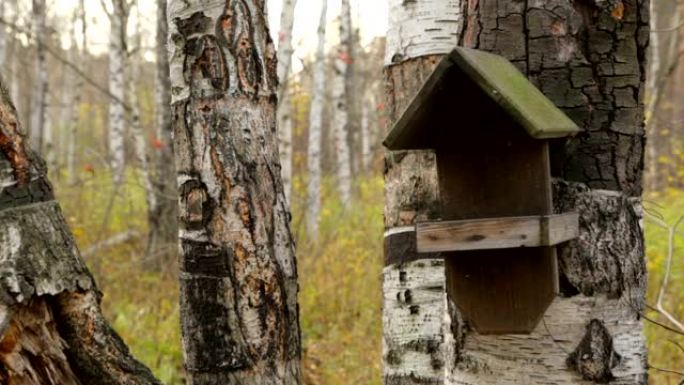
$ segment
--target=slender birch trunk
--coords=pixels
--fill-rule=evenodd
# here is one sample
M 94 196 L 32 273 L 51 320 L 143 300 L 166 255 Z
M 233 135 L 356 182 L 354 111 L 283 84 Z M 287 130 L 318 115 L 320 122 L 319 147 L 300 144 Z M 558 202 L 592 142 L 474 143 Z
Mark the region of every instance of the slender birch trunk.
M 375 100 L 372 94 L 372 89 L 367 92 L 367 94 L 363 99 L 361 121 L 361 143 L 362 147 L 361 156 L 361 167 L 364 173 L 368 173 L 371 169 L 373 157 L 374 135 L 371 125 L 371 108 L 376 105 Z
M 346 206 L 351 200 L 352 164 L 349 135 L 349 112 L 352 68 L 353 62 L 351 12 L 349 0 L 342 0 L 341 4 L 340 25 L 340 41 L 334 62 L 334 76 L 332 88 L 334 109 L 333 120 L 333 131 L 335 142 L 337 183 L 341 201 Z
M 293 154 L 292 145 L 293 125 L 291 93 L 289 89 L 289 79 L 293 52 L 292 33 L 294 22 L 294 13 L 296 4 L 296 0 L 283 0 L 279 38 L 278 57 L 279 101 L 277 115 L 278 132 L 281 169 L 281 173 L 285 192 L 288 203 L 291 203 L 292 185 Z
M 55 200 L 43 161 L 28 148 L 27 141 L 8 93 L 0 78 L 0 268 L 3 278 L 0 284 L 0 338 L 2 345 L 0 356 L 0 383 L 22 385 L 132 384 L 137 385 L 160 384 L 147 368 L 133 358 L 121 339 L 103 317 L 100 308 L 101 294 L 81 257 L 58 204 Z
M 181 296 L 181 318 L 185 364 L 190 384 L 298 384 L 300 380 L 300 332 L 298 318 L 296 265 L 288 211 L 279 170 L 276 126 L 277 82 L 275 48 L 269 36 L 263 1 L 247 0 L 171 0 L 168 7 L 170 26 L 170 68 L 174 117 L 174 144 L 180 194 Z
M 139 173 L 145 193 L 148 209 L 148 213 L 156 207 L 158 198 L 151 178 L 150 171 L 149 151 L 147 144 L 147 139 L 142 127 L 141 118 L 140 105 L 137 86 L 140 80 L 141 72 L 141 59 L 142 44 L 139 9 L 138 12 L 136 22 L 135 46 L 128 58 L 129 75 L 127 81 L 128 100 L 130 104 L 130 126 L 134 144 L 134 150 L 138 163 L 138 169 Z
M 153 173 L 152 171 L 154 189 L 157 198 L 154 205 L 148 207 L 148 219 L 150 231 L 148 235 L 147 258 L 150 263 L 144 266 L 151 270 L 159 270 L 165 262 L 173 260 L 177 249 L 177 241 L 178 231 L 176 174 L 174 164 L 172 136 L 172 120 L 169 66 L 167 44 L 168 27 L 166 14 L 167 0 L 157 0 L 157 28 L 156 37 L 157 41 L 156 88 L 157 126 L 154 140 Z
M 48 79 L 47 64 L 47 60 L 45 48 L 47 33 L 47 29 L 46 0 L 32 0 L 32 11 L 35 41 L 36 45 L 36 63 L 35 71 L 34 88 L 32 92 L 31 123 L 30 131 L 35 144 L 35 148 L 50 161 L 52 149 L 50 148 L 52 143 L 51 132 L 48 132 L 47 111 Z
M 65 119 L 66 127 L 66 165 L 69 181 L 72 184 L 76 182 L 78 176 L 76 169 L 76 144 L 78 135 L 78 129 L 80 118 L 81 93 L 84 82 L 82 78 L 71 69 L 67 69 L 67 74 L 68 78 L 67 87 L 71 89 L 67 106 L 66 104 L 67 114 Z M 82 63 L 86 56 L 87 44 L 87 23 L 85 11 L 85 0 L 80 0 L 78 8 L 74 11 L 71 34 L 71 42 L 72 46 L 68 55 L 70 63 Z M 75 27 L 80 20 L 81 26 L 81 41 L 79 46 Z
M 308 235 L 314 240 L 318 239 L 321 202 L 321 174 L 322 170 L 321 159 L 323 114 L 325 101 L 326 75 L 325 45 L 326 41 L 326 30 L 327 0 L 322 1 L 320 20 L 318 28 L 318 43 L 314 65 L 312 99 L 309 120 L 308 151 L 308 166 L 309 178 L 307 190 L 306 221 Z
M 114 184 L 118 186 L 123 180 L 125 168 L 125 151 L 126 109 L 124 103 L 126 92 L 125 71 L 127 50 L 126 46 L 127 24 L 129 13 L 129 5 L 126 0 L 111 0 L 112 10 L 108 15 L 110 23 L 109 48 L 109 91 L 113 96 L 109 102 L 109 152 L 110 166 Z

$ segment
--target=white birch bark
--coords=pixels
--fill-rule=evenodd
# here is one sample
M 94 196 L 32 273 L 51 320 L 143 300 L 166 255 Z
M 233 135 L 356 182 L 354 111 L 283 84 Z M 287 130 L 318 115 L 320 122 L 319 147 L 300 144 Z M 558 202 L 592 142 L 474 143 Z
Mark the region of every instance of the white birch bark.
M 141 56 L 142 44 L 140 22 L 140 16 L 138 12 L 136 23 L 136 46 L 129 57 L 129 67 L 130 69 L 127 83 L 129 100 L 131 110 L 130 114 L 131 118 L 130 126 L 134 144 L 134 150 L 138 162 L 139 174 L 145 191 L 148 211 L 157 207 L 157 195 L 150 174 L 150 166 L 148 149 L 146 137 L 141 122 L 141 116 L 137 85 L 141 75 Z
M 45 48 L 45 44 L 47 29 L 46 0 L 33 0 L 32 5 L 32 19 L 35 31 L 36 55 L 36 61 L 34 87 L 32 93 L 31 122 L 30 131 L 33 139 L 35 147 L 46 159 L 50 165 L 52 139 L 47 120 L 48 73 Z
M 332 126 L 335 141 L 336 165 L 336 174 L 339 194 L 343 205 L 346 206 L 351 200 L 352 169 L 349 136 L 349 93 L 352 89 L 350 84 L 351 66 L 353 64 L 351 10 L 349 0 L 342 0 L 340 19 L 340 41 L 334 62 L 334 75 L 332 89 L 333 105 L 334 109 Z
M 445 262 L 440 259 L 424 259 L 405 263 L 389 262 L 383 271 L 383 342 L 384 384 L 389 385 L 418 384 L 445 384 L 446 362 L 451 361 L 454 341 L 450 326 L 446 292 Z M 411 2 L 390 0 L 388 35 L 386 54 L 388 99 L 394 102 L 387 105 L 394 110 L 391 119 L 396 119 L 403 108 L 419 89 L 425 76 L 430 72 L 434 61 L 421 61 L 424 55 L 445 55 L 458 44 L 461 25 L 460 0 L 426 0 Z M 434 157 L 430 152 L 412 152 L 399 157 L 389 154 L 387 159 L 385 227 L 386 244 L 405 233 L 412 235 L 414 222 L 418 221 L 432 218 L 428 208 L 438 204 L 439 195 Z M 395 66 L 402 77 L 392 75 L 390 63 L 414 59 L 410 65 L 399 64 Z M 390 247 L 387 257 L 395 257 Z
M 457 44 L 463 22 L 462 17 L 461 0 L 421 0 L 417 1 L 389 0 L 389 19 L 385 60 L 387 65 L 422 56 L 437 54 L 443 54 L 450 51 Z
M 362 104 L 361 127 L 361 135 L 362 149 L 361 156 L 362 170 L 366 173 L 370 171 L 373 158 L 373 150 L 374 142 L 373 144 L 374 137 L 371 126 L 371 108 L 376 105 L 373 95 L 369 92 L 365 97 Z M 377 124 L 374 120 L 373 125 Z
M 69 115 L 66 121 L 67 125 L 66 154 L 66 166 L 70 184 L 74 183 L 77 177 L 76 166 L 76 151 L 77 133 L 78 129 L 81 99 L 81 90 L 83 86 L 83 79 L 72 70 L 67 70 L 74 82 L 68 83 L 73 85 L 74 91 L 71 96 L 71 99 L 67 107 Z M 69 53 L 71 62 L 82 62 L 86 55 L 87 49 L 87 23 L 85 9 L 85 0 L 80 0 L 78 8 L 74 15 L 74 26 L 79 19 L 81 26 L 81 44 L 79 48 L 75 27 L 72 28 L 72 47 Z
M 123 103 L 126 95 L 125 73 L 126 57 L 126 38 L 128 14 L 128 5 L 125 0 L 111 0 L 112 10 L 108 14 L 110 23 L 109 46 L 109 92 L 116 98 L 110 98 L 109 105 L 109 151 L 110 167 L 114 183 L 118 185 L 123 180 L 125 164 L 125 138 L 126 122 L 125 118 L 126 110 Z
M 308 235 L 313 239 L 318 239 L 321 201 L 321 158 L 323 113 L 325 101 L 326 66 L 325 59 L 325 47 L 327 4 L 327 0 L 322 0 L 321 13 L 318 29 L 318 43 L 314 67 L 312 99 L 309 120 L 308 153 L 308 164 L 309 178 L 307 192 L 306 218 Z
M 278 65 L 277 72 L 279 80 L 279 100 L 277 115 L 279 145 L 279 149 L 282 179 L 287 201 L 291 203 L 292 183 L 293 154 L 292 145 L 293 125 L 291 93 L 289 91 L 289 78 L 291 71 L 291 66 L 293 50 L 292 33 L 294 22 L 294 13 L 296 5 L 296 0 L 283 0 L 279 37 L 278 56 Z

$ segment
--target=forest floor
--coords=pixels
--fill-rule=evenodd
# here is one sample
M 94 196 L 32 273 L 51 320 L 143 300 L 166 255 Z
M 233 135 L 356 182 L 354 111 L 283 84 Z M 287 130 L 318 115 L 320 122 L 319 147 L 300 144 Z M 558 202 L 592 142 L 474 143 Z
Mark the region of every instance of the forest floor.
M 383 186 L 381 177 L 369 177 L 358 183 L 355 204 L 343 211 L 329 180 L 325 185 L 319 242 L 313 242 L 304 236 L 303 210 L 304 182 L 295 179 L 292 228 L 297 238 L 297 253 L 301 290 L 299 299 L 303 340 L 303 366 L 305 385 L 381 384 L 381 292 L 383 209 Z M 85 258 L 104 294 L 103 309 L 136 356 L 146 363 L 166 385 L 184 384 L 180 343 L 176 260 L 168 257 L 160 271 L 142 272 L 141 268 L 145 247 L 146 221 L 144 191 L 132 172 L 108 209 L 113 193 L 108 175 L 92 173 L 80 183 L 71 187 L 56 178 L 56 189 L 67 219 L 82 251 L 118 235 L 127 241 L 86 253 Z M 646 327 L 650 350 L 649 360 L 652 366 L 676 370 L 684 366 L 684 338 L 647 322 Z M 648 304 L 655 304 L 668 256 L 668 232 L 646 220 L 647 251 L 649 274 Z M 684 216 L 684 192 L 672 190 L 662 194 L 648 194 L 645 205 L 649 213 L 659 213 L 669 224 Z M 676 251 L 665 306 L 680 318 L 684 318 L 684 254 Z M 658 385 L 679 384 L 680 376 L 652 370 L 650 383 Z M 675 245 L 684 246 L 684 225 Z M 648 318 L 664 321 L 663 317 L 651 311 Z

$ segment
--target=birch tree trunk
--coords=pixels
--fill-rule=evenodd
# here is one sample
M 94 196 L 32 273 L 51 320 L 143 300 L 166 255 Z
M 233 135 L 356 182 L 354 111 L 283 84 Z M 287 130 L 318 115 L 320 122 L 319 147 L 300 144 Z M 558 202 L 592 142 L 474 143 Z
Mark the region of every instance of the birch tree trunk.
M 420 261 L 416 251 L 414 227 L 415 222 L 439 218 L 439 195 L 434 154 L 428 151 L 388 153 L 385 160 L 386 205 L 385 210 L 385 268 L 383 272 L 383 327 L 384 384 L 389 385 L 428 384 L 445 384 L 445 365 L 451 359 L 447 353 L 453 347 L 451 332 L 445 319 L 447 315 L 446 286 L 444 261 L 437 255 L 421 255 Z M 391 0 L 386 53 L 385 86 L 390 124 L 398 118 L 440 60 L 441 55 L 446 54 L 457 45 L 462 23 L 461 0 L 437 0 L 410 2 Z
M 141 118 L 140 105 L 138 94 L 137 84 L 139 84 L 141 73 L 141 59 L 142 43 L 140 23 L 140 16 L 137 12 L 135 39 L 135 46 L 128 58 L 128 62 L 129 74 L 127 83 L 130 108 L 130 123 L 131 133 L 133 138 L 135 155 L 138 161 L 139 173 L 145 193 L 148 210 L 148 218 L 150 212 L 158 205 L 157 201 L 158 199 L 157 194 L 153 185 L 150 173 L 150 159 L 147 143 L 147 139 L 142 127 Z M 152 257 L 149 255 L 145 255 L 146 259 Z
M 646 51 L 649 35 L 649 1 L 580 2 L 564 0 L 501 3 L 494 0 L 468 0 L 463 45 L 502 54 L 515 63 L 557 105 L 585 129 L 583 133 L 553 148 L 552 167 L 555 178 L 554 205 L 559 212 L 575 211 L 580 214 L 580 238 L 558 249 L 561 293 L 547 312 L 542 323 L 530 336 L 481 336 L 469 331 L 463 322 L 454 322 L 451 329 L 463 331 L 456 346 L 454 365 L 448 371 L 450 384 L 583 384 L 588 383 L 647 384 L 647 361 L 641 314 L 644 310 L 646 279 L 642 231 L 640 227 L 643 157 L 644 148 L 643 99 Z
M 318 42 L 314 66 L 312 98 L 309 120 L 309 128 L 307 157 L 309 177 L 307 192 L 306 219 L 308 235 L 314 240 L 318 240 L 321 202 L 321 174 L 322 170 L 321 159 L 323 114 L 325 101 L 326 77 L 326 65 L 325 54 L 326 32 L 327 0 L 322 0 L 321 13 L 317 32 L 318 36 Z
M 66 166 L 69 177 L 69 181 L 72 185 L 77 180 L 76 163 L 76 145 L 79 121 L 80 117 L 81 92 L 83 85 L 83 79 L 71 69 L 67 69 L 67 74 L 68 78 L 67 87 L 71 89 L 69 101 L 66 107 L 68 112 L 64 122 L 67 124 L 66 131 Z M 80 0 L 78 7 L 73 16 L 73 26 L 71 30 L 71 36 L 72 46 L 69 52 L 69 61 L 73 63 L 77 62 L 82 63 L 86 56 L 87 48 L 87 23 L 85 11 L 85 0 Z M 75 27 L 80 20 L 82 38 L 80 48 L 79 46 Z
M 116 186 L 123 181 L 125 167 L 125 146 L 126 115 L 125 100 L 126 94 L 125 71 L 127 50 L 126 46 L 127 24 L 129 13 L 129 5 L 126 0 L 111 0 L 112 9 L 110 13 L 107 9 L 110 24 L 109 47 L 109 91 L 113 97 L 109 100 L 109 158 L 113 181 Z
M 292 33 L 294 22 L 294 13 L 296 5 L 296 0 L 283 0 L 283 5 L 281 17 L 278 52 L 278 59 L 279 101 L 277 115 L 277 124 L 278 132 L 281 169 L 284 190 L 286 195 L 287 202 L 291 203 L 293 157 L 292 142 L 293 128 L 292 105 L 289 89 L 289 78 L 291 71 L 291 65 L 293 52 Z
M 340 41 L 334 63 L 334 76 L 332 88 L 334 109 L 333 120 L 333 130 L 335 141 L 337 183 L 341 201 L 346 206 L 351 200 L 352 164 L 349 135 L 349 109 L 350 93 L 353 88 L 351 83 L 352 67 L 353 63 L 351 11 L 349 0 L 342 0 L 340 18 Z
M 47 60 L 46 56 L 45 45 L 47 34 L 47 29 L 46 0 L 32 0 L 32 13 L 35 38 L 36 42 L 36 63 L 35 71 L 34 88 L 32 92 L 31 123 L 30 131 L 36 148 L 41 154 L 49 159 L 51 156 L 51 133 L 47 131 L 47 106 L 48 84 Z
M 263 1 L 247 0 L 170 0 L 168 9 L 170 24 L 170 68 L 174 117 L 174 138 L 180 195 L 181 291 L 181 316 L 185 364 L 190 384 L 240 383 L 245 385 L 270 384 L 299 384 L 300 332 L 298 318 L 296 265 L 288 211 L 279 170 L 276 123 L 277 86 L 276 53 L 269 36 Z
M 361 140 L 362 144 L 361 159 L 361 167 L 364 173 L 368 173 L 371 169 L 372 160 L 373 160 L 374 133 L 371 127 L 371 108 L 376 105 L 375 100 L 372 94 L 372 89 L 367 92 L 363 99 L 361 121 Z
M 171 97 L 169 73 L 169 67 L 167 43 L 168 27 L 166 10 L 167 6 L 167 0 L 157 0 L 157 51 L 156 76 L 157 124 L 154 145 L 155 149 L 153 159 L 154 163 L 152 179 L 157 199 L 154 206 L 149 206 L 148 213 L 148 219 L 150 231 L 148 238 L 147 254 L 150 264 L 148 268 L 154 270 L 159 270 L 163 262 L 172 260 L 177 248 L 178 227 L 177 210 L 177 199 L 176 176 L 173 157 Z
M 3 277 L 0 287 L 0 382 L 4 384 L 30 385 L 127 384 L 160 384 L 147 368 L 131 357 L 127 347 L 102 316 L 100 309 L 101 294 L 81 257 L 58 204 L 55 200 L 44 162 L 37 154 L 28 149 L 21 125 L 6 89 L 0 79 L 0 273 Z

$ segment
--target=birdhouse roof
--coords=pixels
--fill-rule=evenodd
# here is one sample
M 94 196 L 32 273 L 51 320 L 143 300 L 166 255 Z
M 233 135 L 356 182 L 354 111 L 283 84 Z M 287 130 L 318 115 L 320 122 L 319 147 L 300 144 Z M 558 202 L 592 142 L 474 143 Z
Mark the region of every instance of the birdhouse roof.
M 453 50 L 438 66 L 406 109 L 383 143 L 391 150 L 434 148 L 437 140 L 442 140 L 434 130 L 455 130 L 455 127 L 435 127 L 444 126 L 446 121 L 450 126 L 464 117 L 469 123 L 467 129 L 479 129 L 471 125 L 485 122 L 492 113 L 491 109 L 502 111 L 532 137 L 538 139 L 550 139 L 571 136 L 580 132 L 580 128 L 558 108 L 539 90 L 510 62 L 501 56 L 477 50 L 459 47 Z M 478 117 L 467 116 L 478 113 Z

